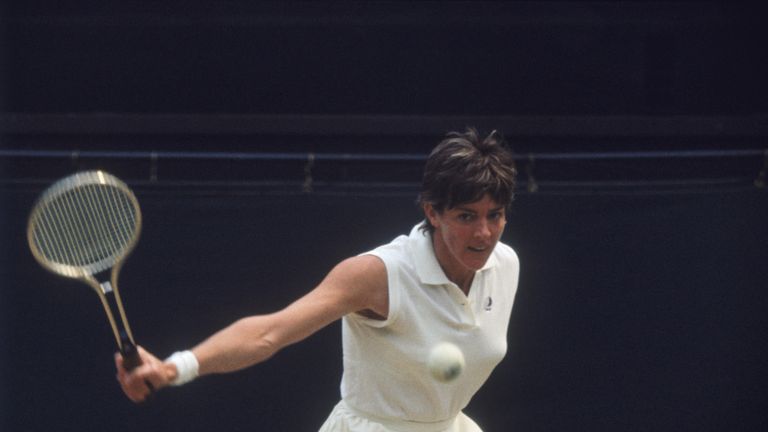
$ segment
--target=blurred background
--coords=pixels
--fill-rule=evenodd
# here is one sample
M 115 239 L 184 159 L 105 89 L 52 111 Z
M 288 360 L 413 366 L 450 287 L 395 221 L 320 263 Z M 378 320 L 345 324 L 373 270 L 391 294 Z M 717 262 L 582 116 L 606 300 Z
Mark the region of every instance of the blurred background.
M 316 431 L 338 399 L 341 370 L 340 326 L 336 323 L 258 367 L 230 375 L 204 378 L 182 388 L 162 391 L 147 405 L 135 406 L 124 398 L 114 378 L 112 334 L 97 299 L 85 285 L 44 272 L 26 249 L 26 217 L 38 194 L 57 178 L 85 169 L 105 169 L 127 181 L 139 198 L 144 216 L 142 239 L 122 271 L 121 290 L 137 341 L 163 356 L 194 344 L 239 317 L 280 309 L 314 286 L 337 261 L 389 241 L 421 220 L 415 201 L 425 155 L 447 132 L 475 126 L 484 134 L 498 128 L 516 151 L 520 186 L 504 238 L 519 254 L 523 270 L 509 334 L 509 354 L 466 410 L 486 431 L 756 431 L 768 427 L 766 352 L 768 265 L 768 56 L 765 6 L 738 2 L 301 2 L 227 1 L 189 2 L 91 1 L 33 1 L 0 4 L 0 431 L 162 430 Z

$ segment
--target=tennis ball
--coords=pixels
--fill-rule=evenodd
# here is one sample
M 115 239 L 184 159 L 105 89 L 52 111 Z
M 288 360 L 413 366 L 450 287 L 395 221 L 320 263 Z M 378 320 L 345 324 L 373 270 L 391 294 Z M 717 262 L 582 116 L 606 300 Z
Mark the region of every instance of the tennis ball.
M 447 342 L 443 342 L 434 346 L 430 351 L 427 363 L 429 371 L 434 378 L 441 382 L 448 382 L 457 378 L 462 372 L 465 366 L 465 361 L 463 353 L 456 345 Z

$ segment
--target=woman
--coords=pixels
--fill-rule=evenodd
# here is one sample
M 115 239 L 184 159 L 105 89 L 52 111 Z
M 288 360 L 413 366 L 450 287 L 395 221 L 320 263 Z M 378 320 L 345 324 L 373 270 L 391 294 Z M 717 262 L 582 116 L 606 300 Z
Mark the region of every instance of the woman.
M 374 250 L 339 262 L 316 288 L 279 312 L 239 319 L 189 351 L 178 352 L 163 361 L 139 347 L 144 364 L 130 372 L 124 370 L 121 356 L 115 355 L 120 385 L 131 400 L 140 402 L 154 389 L 183 384 L 200 375 L 231 372 L 265 361 L 281 349 L 302 340 L 335 320 L 342 319 L 344 370 L 341 387 L 342 398 L 319 431 L 324 432 L 353 432 L 420 431 L 439 432 L 480 431 L 479 427 L 461 411 L 507 352 L 506 334 L 518 281 L 519 265 L 515 252 L 499 241 L 505 227 L 507 211 L 512 201 L 516 174 L 511 153 L 495 131 L 482 141 L 473 128 L 463 133 L 451 133 L 431 152 L 426 164 L 419 201 L 426 218 L 410 232 Z M 431 346 L 448 341 L 460 347 L 466 357 L 466 369 L 451 383 L 437 382 L 427 372 L 426 361 Z

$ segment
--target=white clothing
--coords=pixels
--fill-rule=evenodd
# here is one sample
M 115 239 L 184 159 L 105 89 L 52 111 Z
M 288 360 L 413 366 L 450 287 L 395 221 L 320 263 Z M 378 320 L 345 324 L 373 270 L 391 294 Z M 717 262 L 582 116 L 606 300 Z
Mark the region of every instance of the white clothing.
M 479 426 L 467 416 L 460 412 L 457 416 L 447 421 L 431 423 L 399 421 L 377 418 L 352 410 L 343 400 L 336 405 L 319 432 L 438 432 L 482 432 Z
M 381 431 L 480 431 L 479 427 L 461 412 L 507 352 L 507 330 L 518 282 L 519 266 L 517 255 L 509 246 L 498 243 L 484 267 L 475 273 L 468 296 L 445 276 L 434 254 L 431 235 L 423 232 L 416 225 L 408 236 L 400 236 L 390 243 L 366 253 L 379 257 L 385 264 L 388 278 L 389 310 L 386 320 L 369 319 L 359 314 L 346 315 L 342 320 L 342 331 L 344 371 L 341 385 L 342 401 L 320 431 L 376 432 Z M 467 366 L 458 378 L 448 383 L 437 382 L 428 372 L 426 361 L 430 349 L 439 342 L 452 342 L 463 351 Z

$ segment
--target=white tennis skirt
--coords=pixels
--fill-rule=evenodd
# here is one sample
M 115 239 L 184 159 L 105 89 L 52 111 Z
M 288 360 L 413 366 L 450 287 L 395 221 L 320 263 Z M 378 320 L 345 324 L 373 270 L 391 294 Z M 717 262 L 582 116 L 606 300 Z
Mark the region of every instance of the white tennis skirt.
M 359 412 L 346 405 L 342 399 L 335 407 L 318 432 L 482 432 L 479 426 L 467 416 L 461 412 L 452 420 L 431 423 L 375 418 Z

